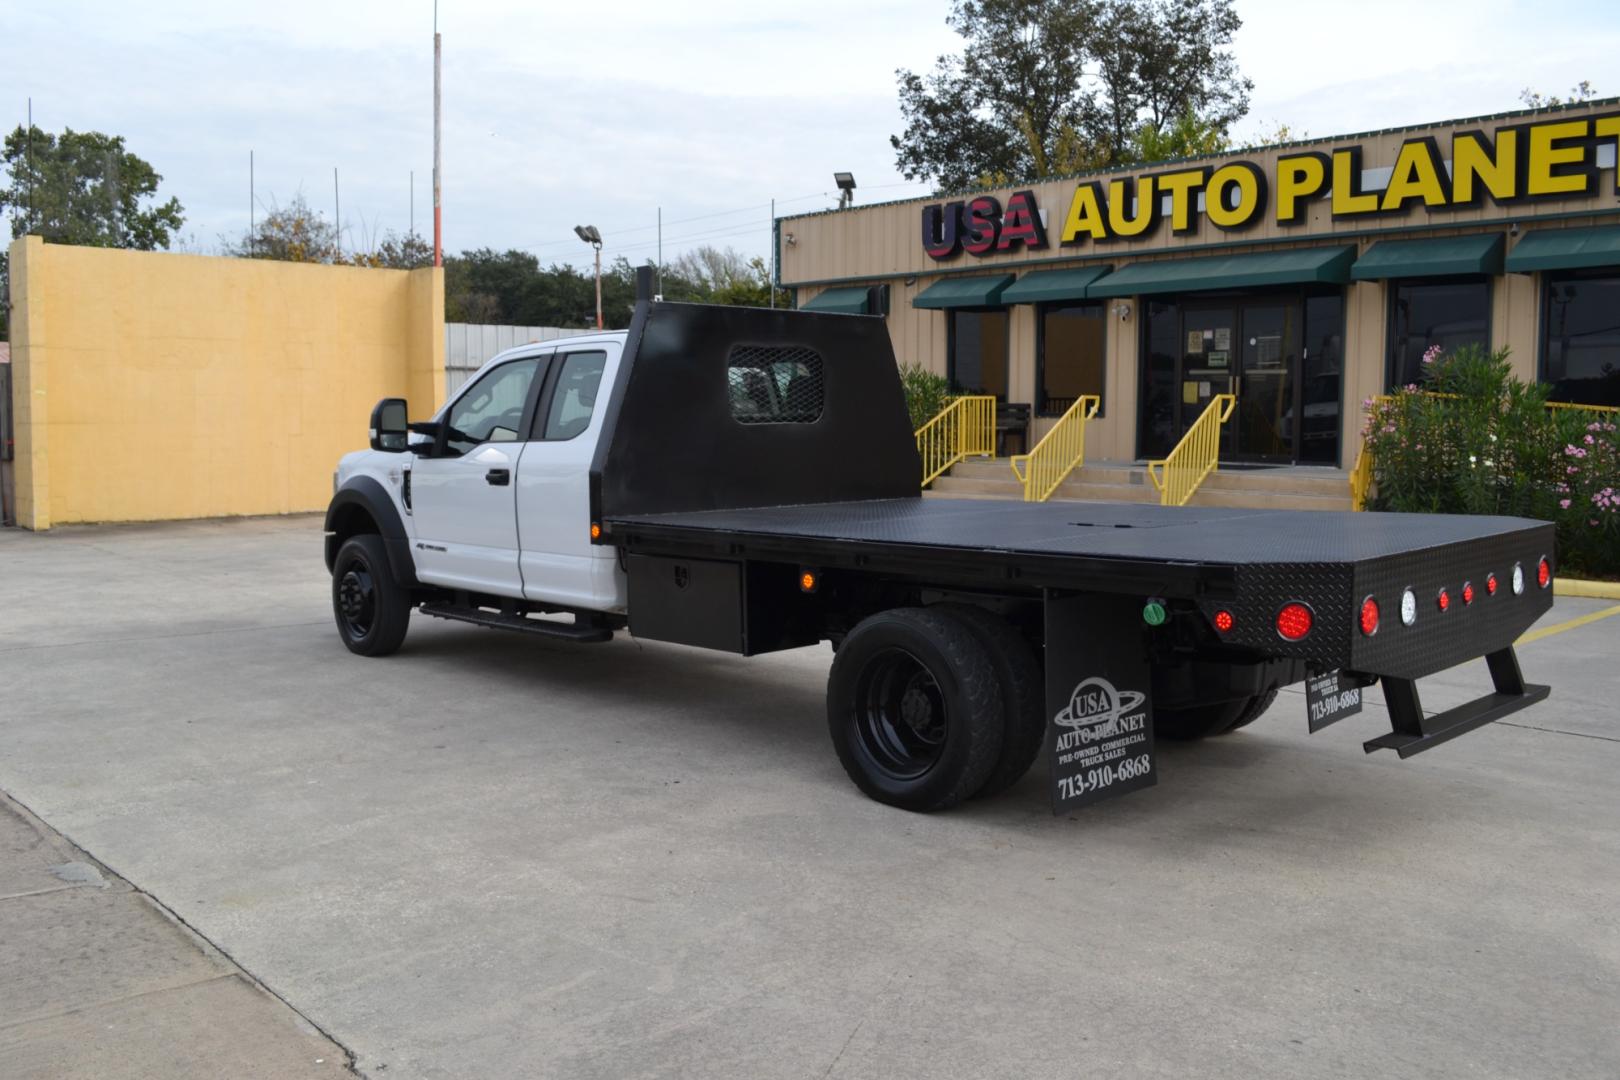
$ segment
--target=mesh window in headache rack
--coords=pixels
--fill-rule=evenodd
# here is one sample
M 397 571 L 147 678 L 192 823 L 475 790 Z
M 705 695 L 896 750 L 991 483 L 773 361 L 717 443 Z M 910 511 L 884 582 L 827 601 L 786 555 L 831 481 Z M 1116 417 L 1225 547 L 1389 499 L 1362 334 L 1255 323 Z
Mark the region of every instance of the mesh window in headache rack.
M 731 348 L 727 363 L 728 386 L 732 415 L 739 423 L 813 423 L 821 417 L 824 404 L 823 360 L 815 350 L 800 346 L 766 346 L 741 345 Z

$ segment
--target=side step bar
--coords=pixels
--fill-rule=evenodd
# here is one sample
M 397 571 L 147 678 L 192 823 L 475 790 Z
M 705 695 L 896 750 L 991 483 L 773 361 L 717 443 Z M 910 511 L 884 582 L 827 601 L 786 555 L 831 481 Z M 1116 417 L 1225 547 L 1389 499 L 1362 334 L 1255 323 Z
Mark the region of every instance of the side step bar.
M 492 628 L 516 631 L 580 643 L 599 643 L 611 640 L 614 632 L 609 627 L 585 620 L 587 616 L 576 615 L 572 624 L 532 619 L 516 613 L 496 612 L 444 603 L 425 603 L 418 609 L 430 616 Z
M 1541 701 L 1550 695 L 1550 686 L 1525 683 L 1513 648 L 1509 646 L 1485 656 L 1496 691 L 1433 716 L 1424 715 L 1414 680 L 1385 677 L 1381 679 L 1393 731 L 1364 743 L 1365 753 L 1380 749 L 1394 749 L 1404 759 Z

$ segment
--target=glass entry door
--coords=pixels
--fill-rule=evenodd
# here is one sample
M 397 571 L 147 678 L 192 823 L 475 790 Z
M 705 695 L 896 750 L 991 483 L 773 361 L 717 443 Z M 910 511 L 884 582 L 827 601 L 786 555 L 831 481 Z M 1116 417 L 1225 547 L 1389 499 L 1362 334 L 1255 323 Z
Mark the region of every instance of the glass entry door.
M 1222 428 L 1222 460 L 1287 463 L 1297 460 L 1295 391 L 1297 381 L 1299 304 L 1290 299 L 1189 307 L 1183 310 L 1178 437 L 1201 416 L 1216 394 L 1233 393 L 1238 401 L 1233 415 Z

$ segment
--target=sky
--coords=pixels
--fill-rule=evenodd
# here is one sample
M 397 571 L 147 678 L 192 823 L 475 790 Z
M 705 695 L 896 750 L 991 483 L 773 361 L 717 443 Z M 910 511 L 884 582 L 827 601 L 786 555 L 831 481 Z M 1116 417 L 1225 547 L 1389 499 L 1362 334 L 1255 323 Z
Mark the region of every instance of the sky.
M 445 250 L 522 248 L 549 262 L 589 263 L 590 252 L 571 230 L 594 223 L 605 237 L 604 257 L 640 262 L 656 256 L 660 207 L 664 258 L 703 243 L 768 255 L 772 198 L 779 214 L 825 209 L 836 202 L 833 171 L 854 173 L 859 204 L 927 194 L 897 173 L 888 137 L 901 129 L 894 69 L 927 69 L 960 41 L 946 26 L 947 0 L 863 0 L 574 3 L 440 0 L 437 17 L 443 41 L 443 199 Z M 180 197 L 187 215 L 179 248 L 207 253 L 248 228 L 250 151 L 259 212 L 302 195 L 331 217 L 336 168 L 345 246 L 364 249 L 412 224 L 411 173 L 415 174 L 414 227 L 431 237 L 433 0 L 282 0 L 274 5 L 215 0 L 154 0 L 150 3 L 0 0 L 0 126 L 22 124 L 30 96 L 37 126 L 118 133 L 165 177 L 159 195 Z M 1286 122 L 1296 137 L 1336 135 L 1511 110 L 1526 86 L 1557 94 L 1588 78 L 1600 96 L 1620 96 L 1620 4 L 1606 2 L 1237 0 L 1244 25 L 1232 46 L 1240 68 L 1254 83 L 1250 113 L 1234 134 L 1253 143 Z

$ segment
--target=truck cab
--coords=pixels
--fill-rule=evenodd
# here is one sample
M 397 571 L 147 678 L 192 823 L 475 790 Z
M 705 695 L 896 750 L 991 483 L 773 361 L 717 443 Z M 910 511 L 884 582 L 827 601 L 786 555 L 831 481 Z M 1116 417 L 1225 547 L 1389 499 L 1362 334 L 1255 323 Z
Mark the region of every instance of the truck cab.
M 417 581 L 425 586 L 599 612 L 623 612 L 626 584 L 611 548 L 591 543 L 589 470 L 602 429 L 601 390 L 614 384 L 627 335 L 622 330 L 518 346 L 491 359 L 429 421 L 408 426 L 404 453 L 389 447 L 359 451 L 341 458 L 335 480 L 336 491 L 353 490 L 360 479 L 373 481 L 364 490 L 384 493 L 399 522 Z M 379 405 L 372 440 L 396 439 L 405 404 L 393 398 Z M 390 412 L 395 430 L 378 428 Z

